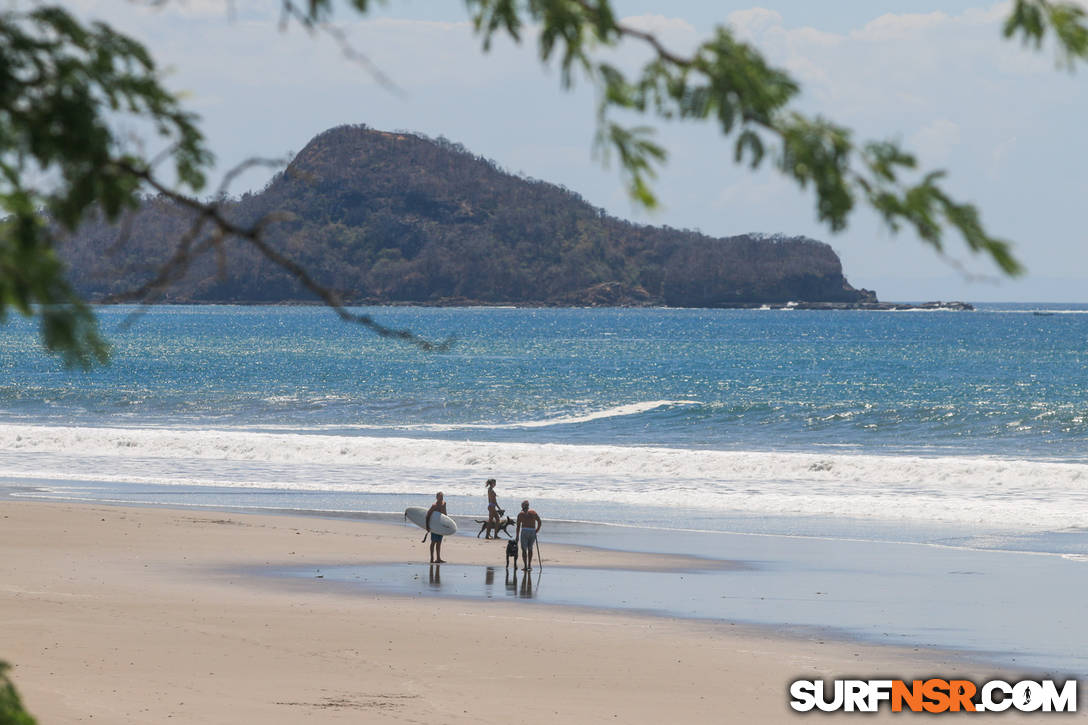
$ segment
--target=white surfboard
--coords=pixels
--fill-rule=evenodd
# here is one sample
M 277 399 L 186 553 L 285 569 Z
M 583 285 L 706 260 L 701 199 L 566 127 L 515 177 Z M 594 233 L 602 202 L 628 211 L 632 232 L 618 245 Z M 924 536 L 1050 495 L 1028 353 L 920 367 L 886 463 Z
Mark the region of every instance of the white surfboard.
M 440 535 L 451 535 L 457 532 L 457 524 L 449 517 L 436 511 L 432 516 L 430 531 Z M 426 529 L 425 517 L 429 508 L 417 507 L 408 507 L 404 513 L 405 517 L 420 528 Z

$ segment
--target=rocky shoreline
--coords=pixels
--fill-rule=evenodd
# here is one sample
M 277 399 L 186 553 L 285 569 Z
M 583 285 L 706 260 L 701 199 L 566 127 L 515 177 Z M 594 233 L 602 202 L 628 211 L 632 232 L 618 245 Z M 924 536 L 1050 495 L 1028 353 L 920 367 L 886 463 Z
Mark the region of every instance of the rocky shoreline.
M 974 305 L 961 301 L 933 301 L 916 304 L 912 303 L 877 302 L 825 302 L 739 303 L 721 304 L 710 307 L 675 307 L 672 309 L 741 309 L 764 310 L 843 310 L 878 311 L 944 310 L 951 311 L 974 311 Z M 516 301 L 504 302 L 484 301 L 460 298 L 432 301 L 389 301 L 369 299 L 344 301 L 347 307 L 512 307 L 529 309 L 538 308 L 659 308 L 666 309 L 670 306 L 639 301 L 604 304 L 583 303 L 527 302 Z M 226 305 L 249 306 L 323 306 L 323 302 L 316 300 L 286 299 L 277 301 L 188 301 L 166 300 L 153 303 L 149 306 L 207 306 Z M 105 306 L 118 306 L 129 303 L 105 302 L 96 299 L 93 304 Z
M 755 303 L 741 303 L 716 306 L 733 309 L 759 309 L 782 310 L 792 309 L 803 310 L 856 310 L 889 311 L 936 310 L 961 311 L 974 311 L 974 306 L 969 303 L 958 301 L 934 301 L 918 303 L 868 302 L 794 302 L 761 304 Z

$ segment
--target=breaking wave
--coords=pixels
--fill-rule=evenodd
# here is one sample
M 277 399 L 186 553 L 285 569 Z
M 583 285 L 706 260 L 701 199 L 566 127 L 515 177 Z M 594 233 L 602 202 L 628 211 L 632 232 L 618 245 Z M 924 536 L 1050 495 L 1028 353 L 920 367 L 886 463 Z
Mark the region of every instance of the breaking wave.
M 726 451 L 636 446 L 460 441 L 416 438 L 257 432 L 248 430 L 91 428 L 0 425 L 0 462 L 7 477 L 28 480 L 93 480 L 399 494 L 430 493 L 437 482 L 451 495 L 478 495 L 480 479 L 491 476 L 514 481 L 524 495 L 582 502 L 616 502 L 648 506 L 679 506 L 735 513 L 845 516 L 890 520 L 976 523 L 1030 530 L 1052 530 L 1081 525 L 1088 519 L 1088 465 L 1082 463 L 961 456 L 929 456 Z

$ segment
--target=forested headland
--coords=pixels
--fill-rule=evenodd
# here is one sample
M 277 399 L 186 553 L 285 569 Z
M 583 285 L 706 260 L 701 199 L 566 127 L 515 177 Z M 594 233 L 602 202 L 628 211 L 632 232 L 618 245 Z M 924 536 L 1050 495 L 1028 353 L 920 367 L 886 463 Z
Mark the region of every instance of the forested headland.
M 224 214 L 244 226 L 267 218 L 262 237 L 272 247 L 300 264 L 321 284 L 332 289 L 347 303 L 368 303 L 727 306 L 788 302 L 874 303 L 875 293 L 853 288 L 843 276 L 840 260 L 828 244 L 806 238 L 760 235 L 712 238 L 695 231 L 639 225 L 610 216 L 567 188 L 511 174 L 451 141 L 407 133 L 387 133 L 360 126 L 340 126 L 318 135 L 261 191 L 224 201 Z M 169 258 L 192 227 L 192 214 L 164 197 L 149 197 L 119 225 L 90 221 L 59 248 L 77 290 L 91 299 L 104 299 L 143 286 Z M 194 259 L 186 275 L 163 289 L 156 299 L 168 302 L 273 303 L 312 300 L 296 279 L 247 242 L 225 240 L 216 251 Z

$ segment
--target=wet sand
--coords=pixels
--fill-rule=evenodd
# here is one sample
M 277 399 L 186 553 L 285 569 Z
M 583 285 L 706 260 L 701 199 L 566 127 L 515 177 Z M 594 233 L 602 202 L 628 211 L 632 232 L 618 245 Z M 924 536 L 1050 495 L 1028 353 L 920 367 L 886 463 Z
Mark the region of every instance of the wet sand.
M 365 522 L 71 504 L 0 502 L 0 657 L 16 665 L 12 675 L 30 710 L 46 725 L 77 722 L 159 723 L 171 720 L 202 723 L 387 722 L 500 723 L 519 722 L 785 722 L 799 718 L 787 706 L 787 684 L 798 677 L 955 675 L 984 680 L 994 669 L 969 663 L 955 653 L 869 645 L 796 634 L 787 636 L 723 621 L 708 622 L 544 605 L 512 597 L 477 600 L 392 594 L 323 585 L 318 568 L 427 562 L 420 530 Z M 706 565 L 702 560 L 548 545 L 545 576 L 560 576 L 564 567 L 679 572 Z M 481 568 L 503 562 L 501 544 L 459 536 L 446 544 L 445 559 Z M 246 571 L 313 567 L 314 579 L 261 577 Z

